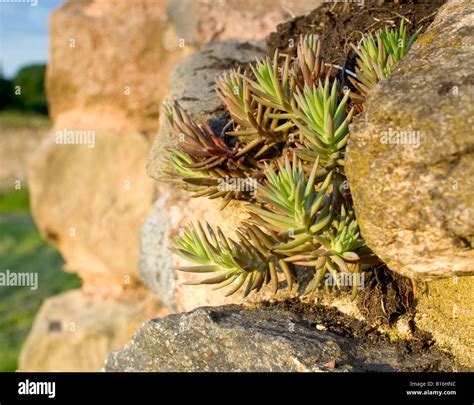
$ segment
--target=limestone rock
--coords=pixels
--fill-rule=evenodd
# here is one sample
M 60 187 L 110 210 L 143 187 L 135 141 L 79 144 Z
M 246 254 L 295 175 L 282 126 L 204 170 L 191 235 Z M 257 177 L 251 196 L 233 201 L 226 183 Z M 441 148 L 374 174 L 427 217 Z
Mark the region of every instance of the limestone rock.
M 274 309 L 252 309 L 234 305 L 229 306 L 200 308 L 188 313 L 182 313 L 148 321 L 138 330 L 133 339 L 120 351 L 109 355 L 105 367 L 106 371 L 200 371 L 221 372 L 252 371 L 256 372 L 269 371 L 400 371 L 434 367 L 439 370 L 453 369 L 450 363 L 441 353 L 430 353 L 411 355 L 397 353 L 394 346 L 381 342 L 368 344 L 357 338 L 334 332 L 320 325 L 318 317 Z
M 201 45 L 207 42 L 233 39 L 246 40 L 263 40 L 281 22 L 292 16 L 307 12 L 315 8 L 321 4 L 322 0 L 285 0 L 281 1 L 269 0 L 254 1 L 244 0 L 209 0 L 205 1 L 187 0 L 171 0 L 167 6 L 168 17 L 176 32 L 176 36 L 183 39 L 187 43 L 194 45 Z
M 33 327 L 22 350 L 19 362 L 20 371 L 99 371 L 103 366 L 103 360 L 108 353 L 121 347 L 129 340 L 136 329 L 143 321 L 153 316 L 162 316 L 166 313 L 159 301 L 143 291 L 136 296 L 124 297 L 120 299 L 101 299 L 77 289 L 49 298 L 45 301 L 36 317 Z
M 55 245 L 64 257 L 68 270 L 79 273 L 82 277 L 86 273 L 97 273 L 113 275 L 123 283 L 132 282 L 137 276 L 140 229 L 154 200 L 154 191 L 153 182 L 143 173 L 150 142 L 141 134 L 129 134 L 125 136 L 113 133 L 95 133 L 94 147 L 84 144 L 57 144 L 54 132 L 43 146 L 29 168 L 29 182 L 32 212 L 39 229 L 46 239 Z
M 169 77 L 172 67 L 192 49 L 176 47 L 169 51 L 166 22 L 165 0 L 110 1 L 106 0 L 69 0 L 54 12 L 50 20 L 50 56 L 47 75 L 47 86 L 50 109 L 53 119 L 72 110 L 80 110 L 82 116 L 95 119 L 95 129 L 126 131 L 156 131 L 160 103 L 167 90 Z
M 234 202 L 223 211 L 219 209 L 221 202 L 204 198 L 192 199 L 188 193 L 163 183 L 158 183 L 158 193 L 159 197 L 142 230 L 140 264 L 140 273 L 142 280 L 153 292 L 158 293 L 169 307 L 178 310 L 188 310 L 205 305 L 218 305 L 236 301 L 236 297 L 226 299 L 221 292 L 213 292 L 205 286 L 183 286 L 183 282 L 187 281 L 196 276 L 185 273 L 178 273 L 170 267 L 189 264 L 169 252 L 170 238 L 191 221 L 206 220 L 211 224 L 221 226 L 225 233 L 233 235 L 239 223 L 246 215 L 238 202 Z M 207 44 L 198 52 L 188 57 L 179 64 L 172 76 L 170 92 L 167 98 L 171 100 L 177 100 L 191 116 L 209 121 L 212 126 L 219 125 L 224 111 L 214 89 L 215 80 L 223 71 L 252 61 L 264 55 L 264 48 L 258 43 L 227 41 Z M 159 180 L 163 167 L 163 157 L 166 152 L 165 148 L 176 144 L 176 138 L 170 131 L 163 114 L 160 116 L 160 129 L 150 153 L 147 169 L 148 176 Z
M 379 84 L 369 96 L 365 113 L 354 122 L 348 148 L 347 173 L 362 234 L 371 248 L 392 270 L 407 276 L 419 278 L 474 274 L 474 155 L 474 78 L 471 67 L 474 56 L 474 10 L 469 1 L 450 0 L 439 12 L 434 22 L 415 44 L 403 61 L 399 63 L 390 79 Z
M 474 277 L 459 277 L 455 277 L 429 282 L 425 293 L 420 295 L 416 309 L 415 323 L 418 327 L 431 333 L 438 344 L 453 353 L 460 361 L 474 369 L 474 305 L 473 301 L 474 293 Z

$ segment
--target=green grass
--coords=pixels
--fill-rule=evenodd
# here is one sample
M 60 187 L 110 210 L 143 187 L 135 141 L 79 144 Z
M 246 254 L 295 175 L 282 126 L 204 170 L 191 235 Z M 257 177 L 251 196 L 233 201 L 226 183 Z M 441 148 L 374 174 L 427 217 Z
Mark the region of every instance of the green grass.
M 11 110 L 2 110 L 0 113 L 0 127 L 17 128 L 26 128 L 43 129 L 47 129 L 51 127 L 51 121 L 48 116 L 35 113 L 27 113 L 19 111 Z
M 31 327 L 35 316 L 44 299 L 67 290 L 80 287 L 80 279 L 76 276 L 62 271 L 63 261 L 59 253 L 52 247 L 46 244 L 38 232 L 32 218 L 27 212 L 28 194 L 12 191 L 15 195 L 4 194 L 0 199 L 0 272 L 4 272 L 8 269 L 12 272 L 38 272 L 38 290 L 32 290 L 28 287 L 22 287 L 0 286 L 0 371 L 13 371 L 17 369 L 17 361 L 19 353 Z
M 19 190 L 13 189 L 7 192 L 6 191 L 2 192 L 0 190 L 0 215 L 9 214 L 28 213 L 29 209 L 29 197 L 28 192 L 25 187 Z

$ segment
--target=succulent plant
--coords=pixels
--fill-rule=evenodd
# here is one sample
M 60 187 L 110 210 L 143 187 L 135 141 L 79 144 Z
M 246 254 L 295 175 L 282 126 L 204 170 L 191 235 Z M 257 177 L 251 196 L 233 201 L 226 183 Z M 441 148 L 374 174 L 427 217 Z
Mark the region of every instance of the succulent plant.
M 419 35 L 421 28 L 419 29 L 408 39 L 406 29 L 404 25 L 404 19 L 402 18 L 399 29 L 387 28 L 378 30 L 375 34 L 371 33 L 365 34 L 361 40 L 359 46 L 351 45 L 357 56 L 356 79 L 349 77 L 349 79 L 360 94 L 355 96 L 356 99 L 363 100 L 372 87 L 373 87 L 381 80 L 388 78 L 391 74 L 393 65 L 404 57 Z
M 252 73 L 255 75 L 256 81 L 246 77 L 246 79 L 250 84 L 254 93 L 253 98 L 258 102 L 266 106 L 291 113 L 293 101 L 292 96 L 296 86 L 296 77 L 292 73 L 290 67 L 290 59 L 288 55 L 285 56 L 283 66 L 280 67 L 279 60 L 279 53 L 276 49 L 272 63 L 268 57 L 261 61 L 257 60 L 255 66 L 251 66 Z
M 259 291 L 264 284 L 271 284 L 273 292 L 277 292 L 280 282 L 277 272 L 277 268 L 282 272 L 290 289 L 292 288 L 293 275 L 287 264 L 277 255 L 270 253 L 269 249 L 275 242 L 272 236 L 263 233 L 259 228 L 248 225 L 243 229 L 237 232 L 239 237 L 238 242 L 228 239 L 219 228 L 214 229 L 206 223 L 207 233 L 199 222 L 197 226 L 191 225 L 181 230 L 179 235 L 175 238 L 173 251 L 180 256 L 189 261 L 197 264 L 196 266 L 176 267 L 177 270 L 194 273 L 206 274 L 211 276 L 186 284 L 216 284 L 215 289 L 229 287 L 226 296 L 231 295 L 244 287 L 244 297 L 254 290 Z
M 338 80 L 334 79 L 331 85 L 328 76 L 323 85 L 321 81 L 316 85 L 311 86 L 305 85 L 304 91 L 297 90 L 294 95 L 298 106 L 295 110 L 296 119 L 294 121 L 302 134 L 304 147 L 296 150 L 301 158 L 312 161 L 319 157 L 324 164 L 331 167 L 344 166 L 344 157 L 343 153 L 349 137 L 348 125 L 351 121 L 354 112 L 353 108 L 347 113 L 347 101 L 349 97 L 349 91 L 340 99 Z
M 236 240 L 228 239 L 220 229 L 198 223 L 182 230 L 174 239 L 172 251 L 197 265 L 181 267 L 177 270 L 205 274 L 209 276 L 191 283 L 214 284 L 216 288 L 228 287 L 227 296 L 243 289 L 245 296 L 269 283 L 275 293 L 284 279 L 291 291 L 294 281 L 299 282 L 300 268 L 312 276 L 304 292 L 311 292 L 320 287 L 326 275 L 330 273 L 336 288 L 341 287 L 338 275 L 356 276 L 380 261 L 367 247 L 360 234 L 344 172 L 344 157 L 351 119 L 360 109 L 349 108 L 349 97 L 361 101 L 373 85 L 390 75 L 393 64 L 404 57 L 420 31 L 407 40 L 403 20 L 398 30 L 387 29 L 363 36 L 359 49 L 353 45 L 357 55 L 357 81 L 350 78 L 360 95 L 344 91 L 322 58 L 320 43 L 315 35 L 300 37 L 296 59 L 275 52 L 274 57 L 258 61 L 246 73 L 238 69 L 224 74 L 218 79 L 216 91 L 229 113 L 231 118 L 222 134 L 215 134 L 206 123 L 193 121 L 176 103 L 166 107 L 168 119 L 178 139 L 177 147 L 171 150 L 168 158 L 170 179 L 188 184 L 198 196 L 224 199 L 224 207 L 233 199 L 247 200 L 249 217 L 236 232 Z M 238 189 L 221 189 L 222 179 L 253 179 L 256 185 L 252 193 Z M 353 277 L 353 298 L 358 292 L 357 278 Z
M 254 158 L 258 158 L 270 149 L 276 145 L 286 142 L 287 132 L 280 125 L 280 116 L 274 113 L 276 109 L 267 106 L 257 100 L 251 93 L 251 89 L 246 76 L 242 74 L 238 70 L 229 72 L 229 74 L 224 73 L 217 81 L 217 93 L 227 108 L 236 126 L 233 131 L 227 131 L 226 134 L 230 136 L 238 137 L 242 144 L 242 148 L 238 151 L 237 156 L 242 156 L 253 150 L 257 147 L 260 148 L 254 153 Z
M 327 69 L 324 61 L 321 55 L 321 44 L 316 35 L 309 34 L 304 36 L 300 36 L 300 41 L 297 48 L 297 56 L 295 63 L 297 73 L 296 77 L 299 88 L 302 89 L 306 86 L 312 87 L 320 80 L 326 76 L 330 75 L 331 71 Z M 298 69 L 301 74 L 298 76 Z
M 206 158 L 195 168 L 209 168 L 216 167 L 226 159 L 235 155 L 236 151 L 230 147 L 221 139 L 215 134 L 206 122 L 197 123 L 182 109 L 178 103 L 171 106 L 166 106 L 166 110 L 168 119 L 175 132 L 179 134 L 178 144 L 180 149 L 185 152 L 190 156 L 198 158 Z
M 252 190 L 237 190 L 225 186 L 230 183 L 228 179 L 257 179 L 262 176 L 263 165 L 259 165 L 252 156 L 242 153 L 242 148 L 231 146 L 213 132 L 207 123 L 203 122 L 196 123 L 177 103 L 171 105 L 165 105 L 165 109 L 169 123 L 177 136 L 176 149 L 171 148 L 167 157 L 167 169 L 164 174 L 163 180 L 176 184 L 184 182 L 193 193 L 193 197 L 206 196 L 210 198 L 224 198 L 223 208 L 233 199 L 251 199 Z
M 329 225 L 333 214 L 331 210 L 332 194 L 327 194 L 333 175 L 332 171 L 327 175 L 322 183 L 317 187 L 316 181 L 318 161 L 314 165 L 308 178 L 304 171 L 302 163 L 294 153 L 292 163 L 286 155 L 284 160 L 278 163 L 277 172 L 268 167 L 266 172 L 265 183 L 257 190 L 257 200 L 267 206 L 263 208 L 254 204 L 247 207 L 254 215 L 259 225 L 262 225 L 279 233 L 295 235 L 297 239 L 307 239 L 311 234 L 320 230 Z
M 338 272 L 351 272 L 360 270 L 362 263 L 368 258 L 372 259 L 373 255 L 368 249 L 364 249 L 365 243 L 358 230 L 357 222 L 352 211 L 347 212 L 345 206 L 350 205 L 341 190 L 343 186 L 343 177 L 334 170 L 320 177 L 317 161 L 309 174 L 305 173 L 301 162 L 294 155 L 292 164 L 286 156 L 284 163 L 280 163 L 277 174 L 270 167 L 267 171 L 265 185 L 260 187 L 257 193 L 257 200 L 265 204 L 264 208 L 258 207 L 254 204 L 248 207 L 256 224 L 274 232 L 280 239 L 285 238 L 284 242 L 272 247 L 271 251 L 285 256 L 284 261 L 296 265 L 313 268 L 319 272 L 316 283 L 311 284 L 310 290 L 316 288 L 328 270 L 333 276 Z
M 265 282 L 272 282 L 274 292 L 278 287 L 278 279 L 277 270 L 283 273 L 290 290 L 296 273 L 294 266 L 303 266 L 311 269 L 317 274 L 306 290 L 308 293 L 318 288 L 326 272 L 331 273 L 338 288 L 338 273 L 356 273 L 361 271 L 363 260 L 372 257 L 372 253 L 364 248 L 365 242 L 360 236 L 357 223 L 352 212 L 346 214 L 344 197 L 340 192 L 339 174 L 331 172 L 318 181 L 318 161 L 314 164 L 309 174 L 304 172 L 302 162 L 293 155 L 292 163 L 287 157 L 279 163 L 277 172 L 267 167 L 264 185 L 259 187 L 257 194 L 257 203 L 247 206 L 252 218 L 237 231 L 239 238 L 238 242 L 228 241 L 218 228 L 219 239 L 209 225 L 207 236 L 202 226 L 198 223 L 198 230 L 193 226 L 180 234 L 174 241 L 174 251 L 186 259 L 202 266 L 195 267 L 179 267 L 181 271 L 215 273 L 210 277 L 196 283 L 226 285 L 235 283 L 228 293 L 234 293 L 243 285 L 248 273 L 252 273 L 244 293 L 245 296 L 253 290 L 259 291 Z

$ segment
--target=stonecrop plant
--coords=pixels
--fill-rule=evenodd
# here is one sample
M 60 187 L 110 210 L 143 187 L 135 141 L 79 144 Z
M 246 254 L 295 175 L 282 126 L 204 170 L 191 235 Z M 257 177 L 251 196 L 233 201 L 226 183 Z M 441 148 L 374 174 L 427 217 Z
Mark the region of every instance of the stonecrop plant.
M 260 59 L 245 72 L 239 69 L 224 73 L 217 81 L 216 91 L 231 117 L 221 134 L 215 133 L 206 122 L 196 122 L 176 103 L 165 105 L 167 117 L 176 137 L 176 146 L 168 149 L 166 179 L 179 186 L 185 184 L 195 197 L 222 198 L 223 208 L 233 200 L 242 200 L 249 216 L 236 231 L 234 240 L 225 235 L 220 228 L 198 222 L 180 230 L 173 242 L 173 252 L 195 265 L 180 267 L 176 270 L 201 274 L 202 278 L 189 284 L 213 284 L 215 289 L 227 288 L 226 296 L 242 290 L 244 297 L 268 284 L 274 293 L 284 286 L 291 290 L 295 284 L 300 285 L 301 274 L 305 274 L 305 294 L 329 285 L 322 281 L 329 275 L 333 279 L 332 288 L 341 288 L 340 275 L 353 275 L 353 298 L 358 293 L 357 274 L 368 269 L 379 261 L 367 247 L 359 231 L 344 170 L 345 150 L 350 134 L 349 126 L 356 110 L 354 106 L 363 102 L 373 86 L 390 75 L 394 64 L 405 56 L 418 35 L 419 30 L 407 40 L 403 19 L 399 29 L 388 28 L 364 35 L 358 46 L 351 45 L 357 57 L 356 77 L 348 77 L 354 89 L 343 88 L 335 73 L 340 68 L 322 59 L 320 42 L 314 34 L 300 38 L 295 59 L 275 51 L 273 58 Z M 253 180 L 253 187 L 223 187 L 227 184 L 249 184 L 238 180 Z
M 408 39 L 406 29 L 402 18 L 398 31 L 387 27 L 387 28 L 378 31 L 374 34 L 369 33 L 364 36 L 360 42 L 359 46 L 350 44 L 357 55 L 356 79 L 349 77 L 349 79 L 360 94 L 358 99 L 363 101 L 369 91 L 381 80 L 388 78 L 392 72 L 393 65 L 404 57 L 416 40 L 421 30 L 421 27 Z

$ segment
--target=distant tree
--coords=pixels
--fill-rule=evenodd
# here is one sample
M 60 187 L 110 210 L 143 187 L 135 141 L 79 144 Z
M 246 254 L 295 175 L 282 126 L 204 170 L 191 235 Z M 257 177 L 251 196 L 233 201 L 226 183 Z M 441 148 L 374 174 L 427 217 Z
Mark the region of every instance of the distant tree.
M 14 104 L 13 90 L 13 86 L 11 82 L 11 81 L 8 80 L 1 77 L 0 78 L 0 110 L 10 107 Z
M 47 103 L 45 93 L 45 79 L 46 65 L 30 65 L 20 69 L 17 75 L 12 81 L 14 97 L 16 101 L 16 107 L 22 110 L 35 112 L 45 114 L 48 112 Z

